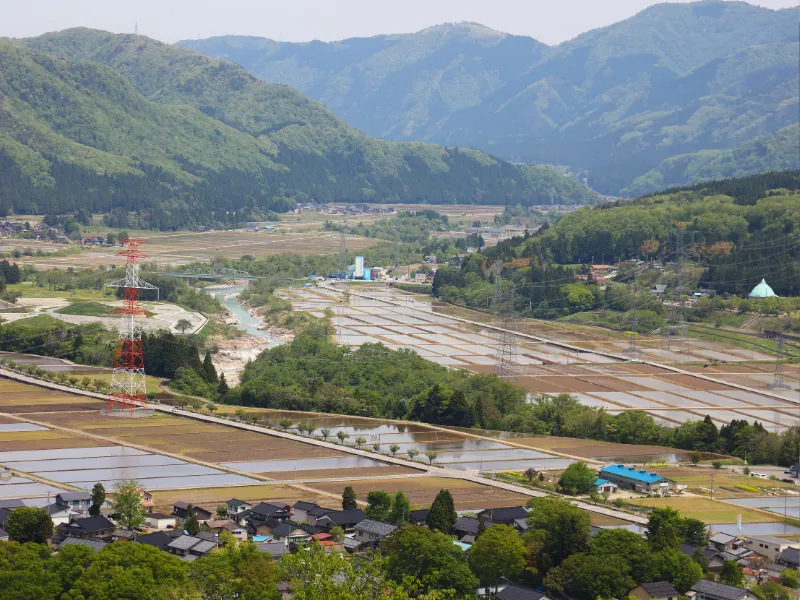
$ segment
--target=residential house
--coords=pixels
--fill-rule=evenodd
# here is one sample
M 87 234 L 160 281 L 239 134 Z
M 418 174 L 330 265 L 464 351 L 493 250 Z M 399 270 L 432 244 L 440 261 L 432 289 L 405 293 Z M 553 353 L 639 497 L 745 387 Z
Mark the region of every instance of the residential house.
M 116 527 L 111 521 L 102 515 L 99 515 L 80 519 L 76 519 L 65 525 L 59 526 L 59 529 L 69 537 L 76 537 L 86 539 L 108 539 L 113 533 Z
M 171 528 L 175 528 L 177 524 L 177 519 L 174 515 L 170 515 L 163 513 L 156 512 L 147 514 L 145 518 L 145 523 L 149 528 L 161 530 Z
M 308 525 L 297 524 L 292 521 L 283 521 L 272 530 L 271 534 L 275 543 L 282 543 L 288 547 L 290 543 L 296 544 L 310 541 L 312 534 Z M 314 532 L 319 532 L 315 527 Z
M 238 515 L 252 508 L 252 504 L 246 502 L 235 498 L 229 499 L 226 504 L 227 504 L 228 518 L 234 519 Z
M 616 493 L 618 490 L 618 486 L 614 483 L 602 478 L 597 478 L 593 483 L 594 490 L 598 493 L 603 494 L 607 493 L 610 494 Z
M 423 526 L 427 525 L 427 520 L 429 509 L 410 510 L 410 515 L 409 522 L 414 525 Z
M 453 534 L 461 541 L 468 543 L 473 543 L 477 537 L 480 523 L 479 519 L 472 517 L 459 517 L 456 521 L 453 528 Z M 488 529 L 494 524 L 490 521 L 484 521 L 484 527 Z
M 167 546 L 175 539 L 162 530 L 148 534 L 140 535 L 135 539 L 135 542 L 153 546 L 163 551 L 168 551 Z
M 314 518 L 313 516 L 309 515 L 309 511 L 316 508 L 320 508 L 317 504 L 308 502 L 298 501 L 292 507 L 292 517 L 295 522 L 307 522 L 311 523 Z
M 662 494 L 674 487 L 674 482 L 656 474 L 657 473 L 637 469 L 632 466 L 627 468 L 624 464 L 607 465 L 600 470 L 599 477 L 617 485 L 622 489 L 626 489 L 646 493 L 658 493 Z
M 523 587 L 515 584 L 505 584 L 499 589 L 498 593 L 494 595 L 495 600 L 549 600 L 549 598 L 542 593 L 532 589 Z
M 723 533 L 717 533 L 709 539 L 709 544 L 715 548 L 719 552 L 730 552 L 736 548 L 741 547 L 742 541 L 735 536 Z
M 771 536 L 746 535 L 743 539 L 744 547 L 767 558 L 769 562 L 776 563 L 779 554 L 789 548 L 800 548 L 800 544 L 796 542 L 792 542 L 788 540 Z
M 134 541 L 138 535 L 138 531 L 134 530 L 117 528 L 119 529 L 115 529 L 112 535 L 112 541 L 116 542 L 119 541 Z
M 69 523 L 72 510 L 70 507 L 62 504 L 55 503 L 46 506 L 41 509 L 44 510 L 49 514 L 55 526 Z
M 776 564 L 788 567 L 794 569 L 800 569 L 800 549 L 793 547 L 789 547 L 779 553 L 775 561 Z
M 521 533 L 525 533 L 530 527 L 527 522 L 527 518 L 523 518 L 515 519 L 513 526 L 517 531 Z
M 498 508 L 481 510 L 477 515 L 479 519 L 483 518 L 487 522 L 491 522 L 495 524 L 509 525 L 513 525 L 516 519 L 528 517 L 528 512 L 523 506 L 513 506 L 511 507 Z
M 651 289 L 651 293 L 661 296 L 665 294 L 668 286 L 663 284 L 654 284 Z
M 257 527 L 258 524 L 271 520 L 283 521 L 288 520 L 291 516 L 291 509 L 290 505 L 261 502 L 260 503 L 236 515 L 236 519 L 240 525 L 248 525 L 251 529 Z
M 715 573 L 719 572 L 727 559 L 724 555 L 711 548 L 701 548 L 702 551 L 709 565 L 709 571 Z M 698 548 L 698 546 L 687 544 L 681 544 L 680 551 L 691 558 L 695 553 Z
M 88 511 L 91 505 L 91 492 L 62 492 L 56 495 L 55 500 L 56 504 L 67 506 L 74 510 Z
M 273 558 L 278 559 L 286 554 L 290 553 L 288 546 L 282 543 L 269 542 L 265 543 L 257 544 L 258 550 L 264 553 L 270 554 Z
M 194 560 L 209 553 L 213 549 L 218 546 L 214 541 L 205 540 L 195 536 L 182 535 L 172 540 L 167 546 L 167 551 L 186 560 Z
M 365 513 L 360 509 L 349 509 L 351 510 L 331 511 L 327 512 L 323 515 L 315 519 L 315 525 L 329 531 L 331 529 L 336 526 L 340 527 L 346 532 L 353 532 L 357 524 L 366 519 Z
M 107 542 L 100 540 L 87 539 L 72 537 L 66 537 L 58 546 L 58 551 L 62 550 L 65 546 L 74 545 L 81 545 L 90 547 L 96 552 L 103 549 L 107 544 Z
M 397 526 L 370 519 L 364 519 L 355 526 L 355 539 L 362 544 L 370 544 L 375 545 L 397 529 Z
M 631 596 L 640 600 L 678 600 L 682 595 L 671 583 L 664 581 L 639 584 L 629 592 L 629 597 Z
M 334 539 L 330 533 L 321 532 L 312 535 L 311 538 L 313 540 L 328 553 L 336 551 L 340 552 L 344 551 L 342 545 Z
M 187 503 L 182 501 L 174 502 L 172 516 L 176 517 L 181 522 L 187 518 L 189 505 L 191 506 L 197 518 L 198 522 L 202 523 L 211 519 L 213 513 L 198 506 L 191 505 L 191 503 Z
M 721 583 L 715 582 L 705 579 L 701 579 L 685 595 L 696 600 L 756 600 L 756 597 L 746 589 Z
M 247 527 L 239 525 L 228 519 L 222 519 L 218 520 L 208 520 L 205 524 L 212 533 L 219 534 L 223 531 L 227 531 L 236 539 L 240 541 L 247 541 L 248 537 L 248 532 Z

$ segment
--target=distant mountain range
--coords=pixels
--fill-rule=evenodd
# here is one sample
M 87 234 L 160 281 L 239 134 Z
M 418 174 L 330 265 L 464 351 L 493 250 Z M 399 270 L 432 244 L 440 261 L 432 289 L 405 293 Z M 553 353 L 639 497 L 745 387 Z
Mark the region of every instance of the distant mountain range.
M 553 168 L 514 165 L 475 150 L 448 148 L 420 142 L 391 142 L 368 137 L 293 88 L 261 82 L 239 66 L 141 36 L 121 35 L 80 28 L 23 40 L 0 40 L 0 213 L 63 212 L 85 207 L 95 211 L 134 210 L 146 213 L 146 225 L 167 228 L 225 220 L 229 215 L 292 209 L 297 201 L 398 202 L 522 204 L 595 202 L 600 196 Z
M 707 160 L 706 152 L 730 153 L 735 159 L 749 143 L 764 139 L 799 121 L 798 16 L 796 9 L 770 10 L 739 2 L 710 2 L 654 5 L 631 18 L 552 47 L 528 37 L 509 35 L 472 23 L 444 24 L 415 33 L 349 39 L 338 42 L 283 43 L 262 38 L 229 36 L 179 42 L 181 46 L 238 63 L 263 80 L 292 86 L 323 103 L 339 116 L 368 134 L 393 140 L 422 140 L 453 146 L 477 148 L 515 162 L 562 164 L 587 177 L 590 186 L 608 194 L 629 194 L 655 190 L 665 183 L 696 182 L 707 169 L 688 167 L 690 162 Z M 743 163 L 746 167 L 731 167 L 736 175 L 800 165 L 797 137 L 760 156 L 757 144 Z M 673 182 L 677 164 L 687 165 Z

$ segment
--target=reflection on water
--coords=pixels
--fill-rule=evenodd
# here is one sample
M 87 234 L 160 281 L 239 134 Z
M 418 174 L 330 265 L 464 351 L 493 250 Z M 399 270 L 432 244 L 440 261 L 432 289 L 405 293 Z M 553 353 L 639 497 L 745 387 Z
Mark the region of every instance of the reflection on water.
M 387 464 L 369 458 L 358 456 L 346 456 L 342 457 L 318 458 L 279 460 L 272 460 L 237 462 L 222 463 L 222 466 L 234 469 L 253 473 L 276 472 L 284 472 L 302 470 L 331 470 L 364 467 L 383 467 Z
M 240 303 L 238 295 L 245 289 L 245 286 L 236 286 L 219 289 L 207 289 L 206 292 L 213 296 L 240 321 L 235 327 L 251 335 L 271 340 L 272 336 L 259 328 L 261 322 L 252 316 L 248 310 Z

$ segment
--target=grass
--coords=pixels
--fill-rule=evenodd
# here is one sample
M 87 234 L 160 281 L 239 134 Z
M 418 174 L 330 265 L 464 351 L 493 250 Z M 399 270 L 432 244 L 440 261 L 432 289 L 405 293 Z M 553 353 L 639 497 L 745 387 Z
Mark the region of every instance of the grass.
M 794 489 L 795 485 L 773 480 L 762 480 L 723 469 L 718 470 L 686 467 L 660 469 L 658 473 L 681 484 L 685 484 L 693 488 L 701 487 L 706 488 L 711 488 L 711 476 L 714 475 L 714 483 L 715 495 L 733 496 L 735 494 L 721 488 L 729 488 L 740 489 L 749 493 L 745 495 L 760 494 L 769 494 L 770 490 L 781 489 Z M 742 486 L 756 491 L 745 490 Z
M 743 507 L 731 505 L 715 500 L 699 497 L 672 497 L 668 498 L 643 498 L 631 499 L 630 503 L 646 506 L 661 508 L 668 506 L 679 510 L 683 517 L 698 519 L 708 524 L 731 523 L 736 522 L 738 515 L 742 515 L 742 521 L 746 523 L 773 522 L 780 520 L 777 515 L 773 517 L 763 513 Z
M 163 378 L 146 375 L 146 392 L 160 393 L 162 391 L 159 386 L 160 382 L 163 381 Z M 111 382 L 112 372 L 96 374 L 88 375 L 92 379 L 99 379 L 110 384 Z
M 56 311 L 58 314 L 88 316 L 98 316 L 98 317 L 111 315 L 114 307 L 94 301 L 79 301 L 72 303 L 68 306 Z
M 213 319 L 209 319 L 205 326 L 196 334 L 198 338 L 205 342 L 211 338 L 215 338 L 232 339 L 240 336 L 244 333 L 235 327 L 227 324 L 218 322 Z
M 777 342 L 764 338 L 758 338 L 752 335 L 727 331 L 714 332 L 708 329 L 690 325 L 689 332 L 692 337 L 733 345 L 748 350 L 754 350 L 772 353 L 777 353 Z M 784 344 L 784 352 L 790 357 L 800 357 L 800 349 L 790 344 Z
M 39 287 L 30 282 L 22 282 L 17 284 L 8 284 L 7 291 L 11 292 L 15 291 L 21 293 L 24 298 L 63 298 L 77 302 L 84 301 L 92 301 L 115 300 L 114 292 L 107 290 L 75 289 L 67 291 L 63 290 L 51 290 L 45 287 Z

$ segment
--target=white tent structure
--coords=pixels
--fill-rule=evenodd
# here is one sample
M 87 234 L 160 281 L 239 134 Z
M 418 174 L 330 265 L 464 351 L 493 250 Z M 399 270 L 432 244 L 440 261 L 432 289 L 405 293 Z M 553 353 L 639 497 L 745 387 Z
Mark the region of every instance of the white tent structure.
M 765 279 L 762 278 L 761 282 L 753 288 L 753 289 L 749 294 L 749 298 L 759 298 L 776 297 L 776 295 L 771 287 L 766 283 Z

